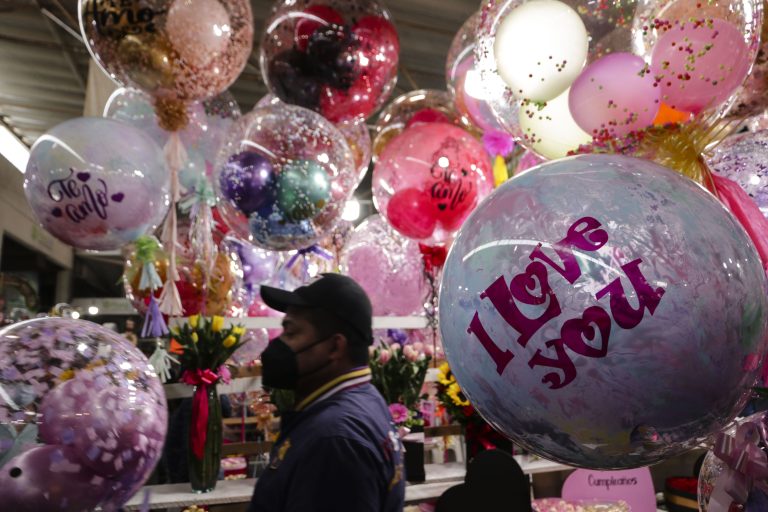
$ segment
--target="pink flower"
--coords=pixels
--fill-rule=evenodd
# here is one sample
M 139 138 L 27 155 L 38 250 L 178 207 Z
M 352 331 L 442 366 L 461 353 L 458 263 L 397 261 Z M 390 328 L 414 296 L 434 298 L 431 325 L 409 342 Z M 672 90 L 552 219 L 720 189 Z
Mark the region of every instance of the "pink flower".
M 412 344 L 413 349 L 419 353 L 422 353 L 424 350 L 424 343 L 420 342 L 416 342 Z
M 391 359 L 391 355 L 392 355 L 390 351 L 386 349 L 381 350 L 381 351 L 379 355 L 378 362 L 381 364 L 385 364 Z
M 393 343 L 390 345 L 390 349 L 393 353 L 402 349 L 401 345 L 398 343 Z
M 413 362 L 417 361 L 419 357 L 419 352 L 416 351 L 412 346 L 408 345 L 403 348 L 403 353 L 405 357 L 408 361 Z
M 403 405 L 399 403 L 394 403 L 389 405 L 390 413 L 394 422 L 398 424 L 404 423 L 408 419 L 409 413 L 408 409 Z
M 434 351 L 432 346 L 430 345 L 426 345 L 424 348 L 424 352 L 425 356 L 430 357 L 431 357 L 434 355 Z

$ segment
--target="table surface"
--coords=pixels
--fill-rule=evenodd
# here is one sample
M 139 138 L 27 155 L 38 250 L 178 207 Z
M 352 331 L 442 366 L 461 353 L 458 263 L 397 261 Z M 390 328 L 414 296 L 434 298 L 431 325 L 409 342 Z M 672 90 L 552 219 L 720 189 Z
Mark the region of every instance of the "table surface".
M 138 492 L 123 508 L 128 511 L 140 509 L 146 489 L 150 491 L 149 501 L 152 509 L 157 509 L 188 506 L 193 504 L 201 506 L 249 502 L 257 479 L 250 479 L 218 481 L 215 491 L 202 494 L 191 493 L 189 483 L 147 486 Z M 416 503 L 439 497 L 446 489 L 463 481 L 465 473 L 465 463 L 431 464 L 425 465 L 426 482 L 416 484 L 408 484 L 406 488 L 406 504 Z M 541 459 L 532 459 L 526 456 L 514 456 L 526 474 L 535 474 L 571 470 L 569 466 Z

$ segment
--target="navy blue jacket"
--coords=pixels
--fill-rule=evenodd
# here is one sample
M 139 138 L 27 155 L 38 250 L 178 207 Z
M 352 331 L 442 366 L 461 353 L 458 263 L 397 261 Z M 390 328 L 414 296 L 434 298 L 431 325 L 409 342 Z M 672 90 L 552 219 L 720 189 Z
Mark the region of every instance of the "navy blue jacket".
M 403 448 L 398 438 L 387 406 L 380 394 L 370 382 L 370 370 L 366 368 L 357 369 L 326 384 L 297 406 L 296 411 L 285 415 L 282 420 L 280 433 L 270 455 L 270 464 L 257 482 L 248 512 L 400 512 L 404 505 L 405 477 L 402 462 Z

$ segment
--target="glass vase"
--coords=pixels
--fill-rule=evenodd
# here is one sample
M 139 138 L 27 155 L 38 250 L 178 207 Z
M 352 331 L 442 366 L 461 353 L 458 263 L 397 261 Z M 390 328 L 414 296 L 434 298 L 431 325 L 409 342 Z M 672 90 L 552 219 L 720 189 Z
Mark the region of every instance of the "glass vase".
M 188 461 L 190 482 L 193 492 L 200 493 L 206 493 L 214 490 L 218 480 L 220 470 L 222 442 L 222 418 L 221 405 L 216 384 L 207 386 L 206 390 L 208 415 L 207 428 L 202 458 L 198 458 L 194 452 L 191 433 L 195 427 L 195 417 L 193 413 L 190 428 L 188 452 Z M 199 387 L 195 387 L 196 394 Z

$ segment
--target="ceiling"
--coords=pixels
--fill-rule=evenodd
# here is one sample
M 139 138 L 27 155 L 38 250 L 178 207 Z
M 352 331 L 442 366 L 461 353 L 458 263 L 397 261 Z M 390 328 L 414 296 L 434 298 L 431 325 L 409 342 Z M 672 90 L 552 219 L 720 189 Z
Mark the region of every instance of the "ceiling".
M 82 116 L 88 71 L 89 55 L 81 40 L 77 19 L 77 0 L 0 0 L 0 121 L 29 146 L 46 130 L 67 119 Z M 444 88 L 444 62 L 453 35 L 478 6 L 477 0 L 390 0 L 386 4 L 392 13 L 401 38 L 400 70 L 396 94 L 419 88 Z M 258 36 L 247 67 L 230 89 L 245 112 L 266 92 L 258 68 Z M 252 0 L 255 27 L 260 32 L 272 4 L 265 0 Z

